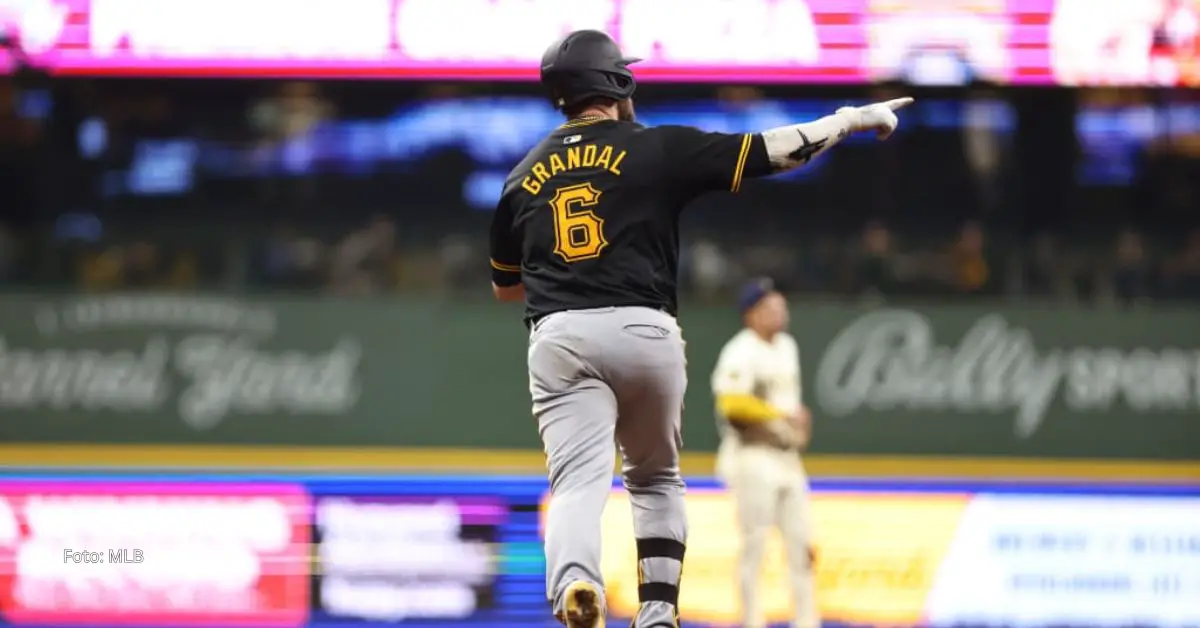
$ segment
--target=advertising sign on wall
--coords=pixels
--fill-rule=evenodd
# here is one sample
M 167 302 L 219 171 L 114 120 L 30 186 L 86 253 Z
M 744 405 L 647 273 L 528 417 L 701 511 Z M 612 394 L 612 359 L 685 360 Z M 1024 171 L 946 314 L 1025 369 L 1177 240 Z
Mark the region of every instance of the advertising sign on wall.
M 513 312 L 501 304 L 416 298 L 353 301 L 298 297 L 238 298 L 216 295 L 129 294 L 64 298 L 59 295 L 9 295 L 0 304 L 0 441 L 34 448 L 52 464 L 85 464 L 78 458 L 55 460 L 54 446 L 68 441 L 89 448 L 106 444 L 143 445 L 149 457 L 163 444 L 341 447 L 459 447 L 540 450 L 536 430 L 529 421 L 524 339 Z M 800 350 L 807 396 L 821 430 L 811 453 L 1194 460 L 1200 423 L 1200 316 L 1193 311 L 926 305 L 888 309 L 804 303 L 804 323 L 793 328 Z M 680 318 L 688 333 L 690 376 L 697 382 L 707 377 L 723 342 L 738 325 L 727 308 L 688 304 Z M 691 386 L 686 403 L 688 447 L 693 451 L 716 450 L 711 393 L 706 386 Z M 167 454 L 157 464 L 174 464 Z

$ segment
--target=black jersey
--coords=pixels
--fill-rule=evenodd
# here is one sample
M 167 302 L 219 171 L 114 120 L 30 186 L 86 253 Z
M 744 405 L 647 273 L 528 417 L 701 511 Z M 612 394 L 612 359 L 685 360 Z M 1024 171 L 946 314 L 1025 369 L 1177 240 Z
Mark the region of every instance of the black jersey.
M 561 126 L 535 147 L 509 175 L 492 221 L 490 251 L 493 282 L 500 286 L 525 285 L 527 321 L 558 311 L 613 306 L 645 306 L 676 313 L 679 246 L 678 226 L 681 209 L 692 199 L 710 190 L 739 190 L 743 178 L 772 173 L 762 135 L 709 133 L 682 126 L 645 127 L 638 124 L 604 119 L 579 119 Z

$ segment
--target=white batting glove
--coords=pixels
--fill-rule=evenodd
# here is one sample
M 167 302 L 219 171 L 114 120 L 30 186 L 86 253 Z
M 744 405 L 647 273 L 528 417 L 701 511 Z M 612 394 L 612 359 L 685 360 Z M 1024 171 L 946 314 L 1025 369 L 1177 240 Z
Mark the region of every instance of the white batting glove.
M 913 98 L 905 97 L 879 103 L 875 103 L 860 107 L 845 107 L 838 109 L 836 113 L 846 115 L 851 119 L 851 132 L 874 131 L 878 139 L 884 140 L 891 136 L 898 126 L 899 122 L 896 111 L 914 102 Z

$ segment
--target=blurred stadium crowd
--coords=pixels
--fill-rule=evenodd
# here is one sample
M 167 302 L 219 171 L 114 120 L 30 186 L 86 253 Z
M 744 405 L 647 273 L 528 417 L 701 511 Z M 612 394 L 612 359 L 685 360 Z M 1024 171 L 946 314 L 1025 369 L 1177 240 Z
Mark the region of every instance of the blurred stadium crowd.
M 284 83 L 76 82 L 51 92 L 0 78 L 0 174 L 8 193 L 0 239 L 0 277 L 7 285 L 52 285 L 89 290 L 212 287 L 260 290 L 325 290 L 340 294 L 375 294 L 401 290 L 475 289 L 485 284 L 483 234 L 488 215 L 456 193 L 470 169 L 462 149 L 451 146 L 423 154 L 419 164 L 372 172 L 318 171 L 313 147 L 332 121 L 372 119 L 411 102 L 463 103 L 487 93 L 487 86 Z M 688 289 L 700 297 L 717 298 L 747 275 L 772 274 L 790 291 L 842 297 L 1036 298 L 1126 304 L 1149 299 L 1200 300 L 1199 126 L 1178 121 L 1177 105 L 1196 99 L 1187 93 L 1092 90 L 1064 96 L 1038 96 L 1016 105 L 982 89 L 935 96 L 955 105 L 955 121 L 867 151 L 848 148 L 829 155 L 820 172 L 787 186 L 769 182 L 736 198 L 723 194 L 701 204 L 686 218 L 684 270 Z M 779 96 L 743 88 L 675 94 L 655 85 L 642 100 L 716 102 L 725 108 L 753 107 Z M 150 141 L 192 138 L 180 151 L 206 151 L 186 163 L 196 172 L 172 173 L 174 159 L 158 159 L 149 174 L 129 174 Z M 1113 168 L 1085 151 L 1121 152 L 1131 175 L 1095 186 L 1077 175 L 1084 167 Z M 430 119 L 424 126 L 458 124 L 461 132 L 494 133 L 495 121 L 477 118 L 468 107 L 459 118 Z M 204 178 L 205 161 L 231 161 L 247 175 Z M 1109 126 L 1082 136 L 1084 110 L 1093 120 L 1113 111 Z M 188 185 L 156 189 L 157 182 L 185 176 Z M 888 88 L 872 88 L 843 98 L 878 96 Z M 1141 143 L 1130 149 L 1128 138 L 1149 125 Z M 237 151 L 216 154 L 205 147 L 219 142 Z M 1059 128 L 1065 119 L 1076 132 L 1068 138 Z M 1117 149 L 1092 146 L 1108 137 Z

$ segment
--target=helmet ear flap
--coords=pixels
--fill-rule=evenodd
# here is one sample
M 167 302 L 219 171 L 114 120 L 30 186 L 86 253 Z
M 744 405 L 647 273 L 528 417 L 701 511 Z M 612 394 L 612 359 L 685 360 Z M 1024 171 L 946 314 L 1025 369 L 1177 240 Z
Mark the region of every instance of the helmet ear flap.
M 632 94 L 634 83 L 633 77 L 619 74 L 608 74 L 609 83 L 610 82 L 616 90 L 623 92 L 628 91 Z
M 619 73 L 590 70 L 556 73 L 544 80 L 552 105 L 561 110 L 595 97 L 602 97 L 614 100 L 622 100 L 632 96 L 634 85 L 632 76 Z

